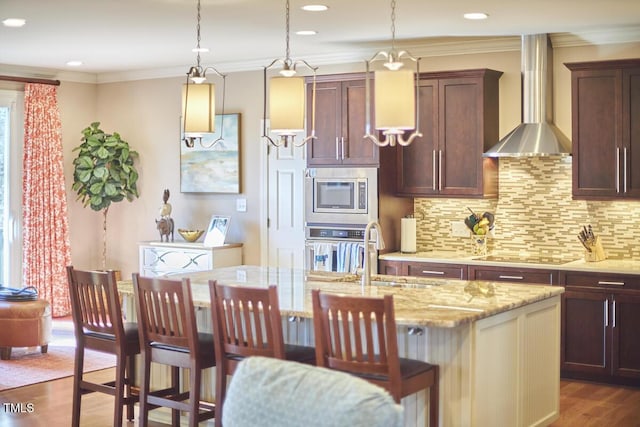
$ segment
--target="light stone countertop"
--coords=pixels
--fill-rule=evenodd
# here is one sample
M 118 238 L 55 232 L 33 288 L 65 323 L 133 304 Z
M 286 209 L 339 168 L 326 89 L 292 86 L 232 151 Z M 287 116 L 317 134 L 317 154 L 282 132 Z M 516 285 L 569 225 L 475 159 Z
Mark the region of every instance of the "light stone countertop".
M 396 252 L 379 255 L 379 260 L 388 260 L 418 262 L 428 262 L 448 264 L 460 264 L 484 266 L 501 266 L 515 268 L 545 269 L 569 271 L 640 275 L 640 259 L 631 259 L 625 260 L 611 259 L 595 262 L 588 262 L 578 256 L 565 258 L 559 263 L 543 263 L 491 261 L 481 259 L 477 256 L 471 256 L 467 254 L 451 251 L 429 251 L 413 253 L 414 254 Z M 528 254 L 519 254 L 499 253 L 495 255 L 526 258 Z
M 215 279 L 224 284 L 232 285 L 265 287 L 271 284 L 277 285 L 281 312 L 285 316 L 312 317 L 311 290 L 316 289 L 326 292 L 350 295 L 380 297 L 387 294 L 393 294 L 396 320 L 399 325 L 451 328 L 559 295 L 563 292 L 564 288 L 556 286 L 528 285 L 494 282 L 373 275 L 371 286 L 363 287 L 358 276 L 350 274 L 310 272 L 299 269 L 273 268 L 254 266 L 236 266 L 180 275 L 172 275 L 171 278 L 187 277 L 191 280 L 194 305 L 206 307 L 210 306 L 208 280 Z M 120 293 L 131 295 L 133 291 L 131 280 L 118 282 Z

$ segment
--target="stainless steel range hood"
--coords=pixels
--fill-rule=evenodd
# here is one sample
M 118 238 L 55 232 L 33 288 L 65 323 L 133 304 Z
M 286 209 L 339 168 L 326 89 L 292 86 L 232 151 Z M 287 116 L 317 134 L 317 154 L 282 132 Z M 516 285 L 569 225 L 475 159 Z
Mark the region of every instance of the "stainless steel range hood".
M 482 155 L 486 157 L 558 156 L 566 156 L 571 154 L 571 142 L 552 122 L 553 118 L 552 109 L 552 84 L 553 62 L 550 41 L 546 34 L 522 35 L 522 61 L 521 65 L 522 79 L 522 123 L 515 128 L 495 145 Z

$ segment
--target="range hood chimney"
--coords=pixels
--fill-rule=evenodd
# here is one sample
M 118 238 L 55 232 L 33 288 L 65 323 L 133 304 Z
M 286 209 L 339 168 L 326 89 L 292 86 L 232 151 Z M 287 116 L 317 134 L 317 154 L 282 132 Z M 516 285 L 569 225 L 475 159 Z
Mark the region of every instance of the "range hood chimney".
M 483 154 L 484 157 L 564 156 L 570 155 L 571 142 L 552 122 L 553 118 L 552 109 L 552 80 L 553 66 L 552 51 L 550 41 L 545 33 L 535 35 L 523 35 L 521 51 L 522 95 L 522 123 L 503 138 L 494 146 Z

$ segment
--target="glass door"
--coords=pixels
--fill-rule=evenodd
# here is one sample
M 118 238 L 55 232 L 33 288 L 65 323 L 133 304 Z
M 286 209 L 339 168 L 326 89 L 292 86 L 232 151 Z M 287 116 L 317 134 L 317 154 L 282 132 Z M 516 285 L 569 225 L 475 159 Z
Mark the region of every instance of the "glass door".
M 22 287 L 22 238 L 21 228 L 22 166 L 23 126 L 24 121 L 23 92 L 0 90 L 0 285 L 15 287 Z

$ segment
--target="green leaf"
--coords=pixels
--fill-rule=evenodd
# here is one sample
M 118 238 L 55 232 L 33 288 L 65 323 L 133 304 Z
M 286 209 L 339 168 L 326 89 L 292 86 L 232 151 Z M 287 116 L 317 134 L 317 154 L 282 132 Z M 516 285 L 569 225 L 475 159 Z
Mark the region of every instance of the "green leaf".
M 112 198 L 118 194 L 118 192 L 116 186 L 111 183 L 106 183 L 104 187 L 105 194 Z
M 101 191 L 102 192 L 104 185 L 102 182 L 98 182 L 94 183 L 90 186 L 89 191 L 94 195 L 100 195 Z
M 98 167 L 93 170 L 93 176 L 95 176 L 97 178 L 102 180 L 106 178 L 109 172 L 108 171 L 106 167 Z
M 92 175 L 92 171 L 90 170 L 76 170 L 76 172 L 77 178 L 80 183 L 87 183 L 90 179 Z
M 103 147 L 100 147 L 95 153 L 98 158 L 102 159 L 106 159 L 110 157 L 110 151 Z

